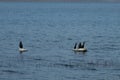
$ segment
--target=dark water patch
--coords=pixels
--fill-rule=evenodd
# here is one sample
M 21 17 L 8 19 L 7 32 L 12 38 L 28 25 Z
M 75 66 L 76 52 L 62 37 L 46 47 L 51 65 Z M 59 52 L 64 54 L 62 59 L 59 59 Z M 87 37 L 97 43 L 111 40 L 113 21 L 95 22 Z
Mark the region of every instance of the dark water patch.
M 110 46 L 104 46 L 100 48 L 101 50 L 106 51 L 113 51 L 118 50 L 120 49 L 112 45 L 108 45 Z
M 117 66 L 118 68 L 117 64 L 109 60 L 97 60 L 93 61 L 83 60 L 71 60 L 70 62 L 64 61 L 56 63 L 57 62 L 49 62 L 49 61 L 44 64 L 48 63 L 48 64 L 44 66 L 58 67 L 68 68 L 73 69 L 78 69 L 76 70 L 80 69 L 85 70 L 97 71 L 97 69 L 102 68 L 102 69 L 107 68 L 111 69 L 112 67 L 116 67 Z
M 99 51 L 104 52 L 117 51 L 120 50 L 118 49 L 120 48 L 114 45 L 106 45 L 108 46 L 100 45 L 93 45 L 93 46 L 92 48 L 90 48 L 88 49 L 96 52 L 101 52 Z M 94 47 L 95 46 L 96 46 L 98 47 Z
M 96 63 L 92 62 L 88 62 L 87 65 L 92 65 L 93 66 L 98 65 Z
M 7 68 L 9 66 L 2 64 L 0 64 L 0 67 L 6 67 Z
M 56 24 L 54 24 L 48 23 L 47 25 L 52 28 L 52 27 L 56 27 Z
M 119 67 L 118 69 L 113 69 L 111 70 L 120 71 Z
M 40 57 L 34 57 L 33 60 L 39 61 L 43 61 L 44 60 Z
M 68 62 L 64 63 L 65 62 L 61 63 L 54 63 L 53 66 L 56 67 L 60 67 L 73 69 L 81 69 L 83 66 L 84 68 L 84 64 L 80 63 L 66 63 Z
M 105 37 L 106 36 L 101 35 L 98 35 L 93 37 L 95 39 L 99 39 L 100 41 L 99 42 L 101 42 L 101 39 Z M 94 42 L 97 43 L 98 43 L 98 42 Z
M 99 38 L 105 37 L 101 35 L 99 35 L 94 37 Z
M 67 40 L 74 40 L 71 38 L 67 38 Z
M 88 67 L 90 66 L 86 67 L 85 66 L 80 69 L 84 70 L 88 70 L 93 71 L 97 71 L 97 69 L 93 67 Z
M 97 71 L 97 69 L 95 68 L 88 68 L 88 70 Z
M 113 65 L 109 63 L 105 61 L 106 62 L 96 61 L 94 62 L 87 62 L 87 65 L 92 66 L 102 66 L 104 67 L 107 66 L 105 67 L 110 66 Z
M 52 42 L 53 42 L 57 43 L 61 41 L 59 40 L 53 40 Z
M 118 76 L 119 80 L 120 78 L 120 74 L 115 75 Z
M 67 68 L 74 68 L 76 66 L 72 64 L 59 63 L 55 63 L 57 64 L 54 64 L 54 66 L 61 66 Z
M 70 76 L 68 77 L 69 76 L 65 77 L 70 80 L 79 80 L 74 76 Z
M 84 63 L 88 66 L 98 67 L 105 68 L 113 68 L 111 67 L 115 68 L 113 67 L 119 67 L 119 65 L 120 67 L 119 62 L 115 62 L 111 60 L 107 60 L 100 59 L 93 61 L 88 61 Z
M 24 74 L 24 72 L 21 72 L 13 70 L 2 70 L 2 72 L 4 72 L 12 74 L 16 74 L 16 73 L 20 74 Z

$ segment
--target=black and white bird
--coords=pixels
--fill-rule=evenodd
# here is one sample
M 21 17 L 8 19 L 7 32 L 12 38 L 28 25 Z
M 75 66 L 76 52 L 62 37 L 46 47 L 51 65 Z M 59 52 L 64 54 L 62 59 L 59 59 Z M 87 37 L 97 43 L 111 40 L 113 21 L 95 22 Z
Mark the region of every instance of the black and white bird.
M 81 42 L 78 44 L 78 47 L 76 42 L 73 50 L 73 51 L 78 52 L 86 52 L 88 50 L 84 47 L 85 43 L 84 41 L 82 45 Z
M 21 40 L 19 43 L 19 51 L 22 52 L 26 52 L 28 50 L 24 48 L 23 49 L 23 44 Z

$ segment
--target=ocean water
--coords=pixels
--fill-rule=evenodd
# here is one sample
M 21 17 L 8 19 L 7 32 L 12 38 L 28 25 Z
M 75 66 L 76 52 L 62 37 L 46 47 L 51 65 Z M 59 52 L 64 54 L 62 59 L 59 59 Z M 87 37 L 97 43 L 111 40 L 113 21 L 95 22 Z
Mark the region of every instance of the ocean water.
M 0 80 L 119 80 L 120 78 L 120 3 L 38 3 L 25 3 L 13 2 L 9 3 L 5 2 L 1 2 L 0 5 Z M 76 53 L 72 51 L 75 43 L 83 42 L 84 41 L 86 42 L 85 47 L 89 50 L 85 53 Z M 19 53 L 18 48 L 19 41 L 23 41 L 24 47 L 29 50 L 21 54 Z

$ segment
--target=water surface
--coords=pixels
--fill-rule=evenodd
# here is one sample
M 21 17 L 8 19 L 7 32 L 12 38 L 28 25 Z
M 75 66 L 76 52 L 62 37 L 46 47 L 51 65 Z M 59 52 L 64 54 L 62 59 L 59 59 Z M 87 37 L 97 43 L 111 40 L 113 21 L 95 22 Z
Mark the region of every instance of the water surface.
M 0 79 L 3 80 L 40 80 L 116 80 L 120 79 L 120 41 L 120 35 L 119 37 L 120 31 L 120 4 L 104 3 L 74 3 L 0 3 L 0 46 L 1 44 L 0 51 Z M 75 53 L 71 50 L 76 42 L 82 42 L 84 41 L 86 42 L 85 46 L 89 51 L 85 53 Z M 21 55 L 18 50 L 18 45 L 20 40 L 23 41 L 24 47 L 29 50 Z

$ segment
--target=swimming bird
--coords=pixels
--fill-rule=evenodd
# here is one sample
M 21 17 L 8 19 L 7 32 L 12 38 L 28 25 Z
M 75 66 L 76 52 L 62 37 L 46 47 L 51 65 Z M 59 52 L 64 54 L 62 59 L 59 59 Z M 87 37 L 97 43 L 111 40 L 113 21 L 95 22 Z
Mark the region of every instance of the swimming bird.
M 82 45 L 81 46 L 81 41 L 78 46 L 79 47 L 74 48 L 73 51 L 78 52 L 86 52 L 88 50 L 84 47 L 85 43 L 84 41 Z M 77 46 L 77 45 L 76 44 L 76 46 Z
M 20 41 L 19 46 L 19 50 L 22 54 L 22 52 L 26 52 L 28 50 L 24 48 L 23 49 L 23 45 L 22 41 Z

